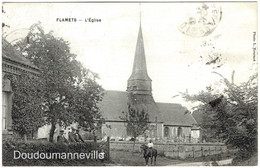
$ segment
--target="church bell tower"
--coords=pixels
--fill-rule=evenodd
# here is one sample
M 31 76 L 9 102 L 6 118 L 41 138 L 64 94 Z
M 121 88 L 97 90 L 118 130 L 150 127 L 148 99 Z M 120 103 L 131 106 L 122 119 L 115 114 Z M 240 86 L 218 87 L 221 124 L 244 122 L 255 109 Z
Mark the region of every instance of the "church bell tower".
M 156 104 L 152 95 L 152 85 L 151 83 L 152 81 L 148 75 L 147 70 L 145 54 L 143 38 L 142 31 L 141 23 L 140 22 L 139 32 L 138 34 L 136 47 L 132 73 L 130 77 L 127 82 L 128 101 L 128 105 L 140 111 L 144 110 L 148 113 L 150 122 L 156 122 L 160 121 L 160 112 Z
M 152 95 L 152 90 L 151 81 L 152 81 L 148 75 L 147 71 L 145 54 L 143 38 L 141 24 L 140 25 L 136 46 L 134 62 L 131 76 L 130 77 L 128 80 L 127 87 L 127 91 L 132 93 L 135 94 L 148 95 Z

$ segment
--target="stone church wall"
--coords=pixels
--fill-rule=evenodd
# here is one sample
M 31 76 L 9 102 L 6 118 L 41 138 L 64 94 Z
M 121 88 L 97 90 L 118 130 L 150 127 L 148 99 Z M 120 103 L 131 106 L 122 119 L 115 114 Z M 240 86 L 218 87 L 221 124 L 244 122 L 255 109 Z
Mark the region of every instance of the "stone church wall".
M 121 141 L 126 141 L 130 139 L 131 137 L 130 138 L 127 134 L 126 128 L 126 124 L 122 122 L 106 122 L 106 123 L 102 125 L 102 137 L 105 138 L 108 136 L 110 136 L 111 140 L 118 141 L 123 140 Z M 163 124 L 159 123 L 158 125 L 157 123 L 157 132 L 155 131 L 152 135 L 152 137 L 150 133 L 145 134 L 149 137 L 146 138 L 154 140 L 157 139 L 162 139 L 163 133 Z M 140 137 L 137 138 L 141 141 L 144 141 L 144 138 Z M 153 125 L 155 126 L 154 122 Z

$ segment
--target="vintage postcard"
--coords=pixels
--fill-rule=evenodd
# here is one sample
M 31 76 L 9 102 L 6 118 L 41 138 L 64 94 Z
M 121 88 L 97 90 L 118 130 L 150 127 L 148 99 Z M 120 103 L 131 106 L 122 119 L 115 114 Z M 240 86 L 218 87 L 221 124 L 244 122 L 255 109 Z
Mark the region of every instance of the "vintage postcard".
M 258 55 L 257 2 L 184 2 L 160 1 L 147 2 L 70 2 L 54 3 L 46 2 L 2 3 L 2 147 L 2 166 L 153 166 L 215 166 L 219 165 L 240 166 L 258 166 L 257 128 L 258 92 Z

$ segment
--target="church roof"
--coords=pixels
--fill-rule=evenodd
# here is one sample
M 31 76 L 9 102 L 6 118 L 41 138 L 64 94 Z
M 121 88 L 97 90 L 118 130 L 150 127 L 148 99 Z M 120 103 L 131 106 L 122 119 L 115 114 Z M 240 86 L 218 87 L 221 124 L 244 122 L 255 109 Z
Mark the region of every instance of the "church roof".
M 127 112 L 128 109 L 127 104 L 127 92 L 119 91 L 105 91 L 102 102 L 99 103 L 99 105 L 102 115 L 105 119 L 105 120 L 122 121 L 119 117 L 122 116 L 122 111 Z
M 143 110 L 148 113 L 149 116 L 149 120 L 152 122 L 162 122 L 161 117 L 161 113 L 157 106 L 155 101 L 154 100 L 152 95 L 148 94 L 134 94 L 130 92 L 131 93 L 125 93 L 127 94 L 128 102 L 131 106 L 133 108 L 139 111 L 141 111 Z
M 162 114 L 162 120 L 163 120 L 165 125 L 182 126 L 191 126 L 197 124 L 196 120 L 194 119 L 192 115 L 187 109 L 188 108 L 181 106 L 183 105 L 172 103 L 156 103 L 158 107 Z
M 2 58 L 5 59 L 18 63 L 28 66 L 35 69 L 39 70 L 38 67 L 37 67 L 22 55 L 22 53 L 15 49 L 6 39 L 2 38 Z
M 133 66 L 132 73 L 129 79 L 127 80 L 149 80 L 151 81 L 150 77 L 148 76 L 146 62 L 144 46 L 142 31 L 141 24 L 140 25 L 137 41 L 135 53 L 134 63 Z
M 128 100 L 128 96 L 127 92 L 121 91 L 105 91 L 105 94 L 103 98 L 103 101 L 99 103 L 99 106 L 102 114 L 106 121 L 123 121 L 118 117 L 122 116 L 122 111 L 126 112 L 128 111 L 127 104 Z M 188 111 L 187 113 L 187 109 L 179 104 L 163 103 L 156 103 L 157 106 L 160 112 L 160 119 L 157 121 L 161 120 L 165 125 L 184 126 L 191 126 L 197 123 L 193 117 Z

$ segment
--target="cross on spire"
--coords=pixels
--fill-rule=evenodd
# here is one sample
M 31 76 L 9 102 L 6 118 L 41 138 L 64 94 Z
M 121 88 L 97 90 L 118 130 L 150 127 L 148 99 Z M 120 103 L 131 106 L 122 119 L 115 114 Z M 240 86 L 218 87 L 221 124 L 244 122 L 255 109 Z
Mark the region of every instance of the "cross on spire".
M 141 15 L 142 17 L 141 8 L 141 3 L 139 3 L 139 12 L 140 24 L 141 26 Z

